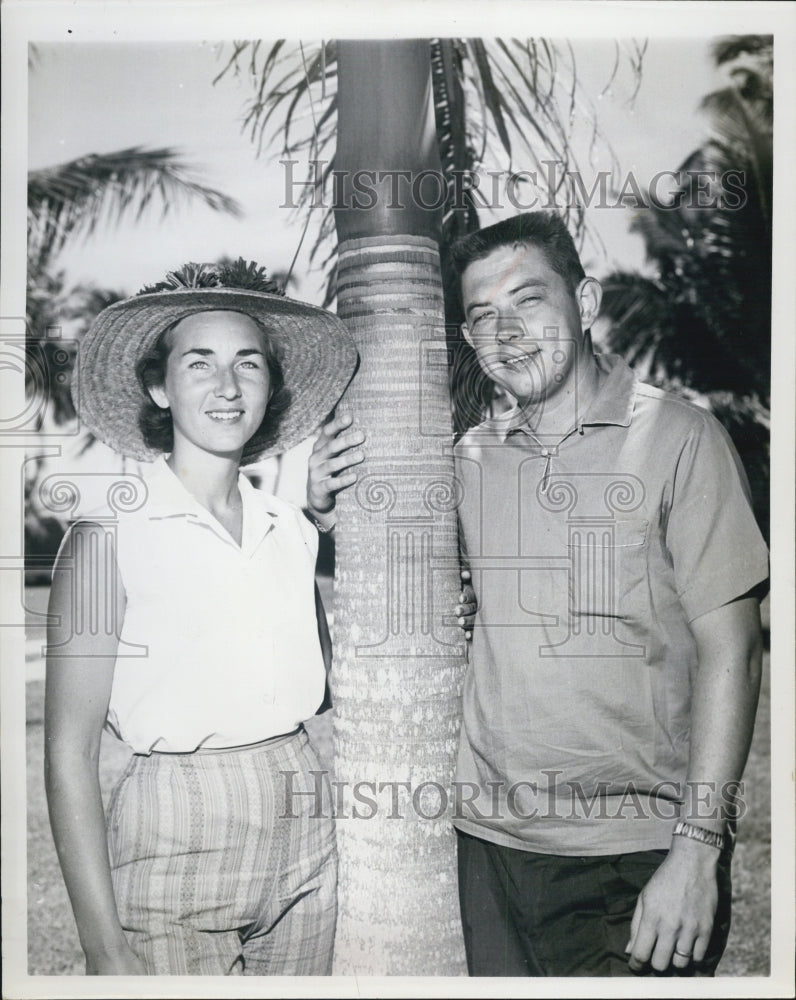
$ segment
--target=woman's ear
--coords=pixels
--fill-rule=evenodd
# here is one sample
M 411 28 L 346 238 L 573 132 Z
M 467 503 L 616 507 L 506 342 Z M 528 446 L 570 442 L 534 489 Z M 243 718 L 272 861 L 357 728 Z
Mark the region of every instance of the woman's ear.
M 599 281 L 592 277 L 586 277 L 578 284 L 577 295 L 582 327 L 584 331 L 589 329 L 599 314 L 602 297 L 602 288 Z
M 169 409 L 169 402 L 165 390 L 163 386 L 150 386 L 148 389 L 149 394 L 155 404 L 162 409 Z

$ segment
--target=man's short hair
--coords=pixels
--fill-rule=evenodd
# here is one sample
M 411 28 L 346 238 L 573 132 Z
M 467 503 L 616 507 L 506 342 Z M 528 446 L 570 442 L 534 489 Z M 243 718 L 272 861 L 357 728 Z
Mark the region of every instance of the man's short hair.
M 453 245 L 451 250 L 453 262 L 460 277 L 471 263 L 484 258 L 497 248 L 505 246 L 515 247 L 525 245 L 538 247 L 544 254 L 551 268 L 565 280 L 573 294 L 585 274 L 575 244 L 562 218 L 554 212 L 537 211 L 520 214 L 460 238 Z

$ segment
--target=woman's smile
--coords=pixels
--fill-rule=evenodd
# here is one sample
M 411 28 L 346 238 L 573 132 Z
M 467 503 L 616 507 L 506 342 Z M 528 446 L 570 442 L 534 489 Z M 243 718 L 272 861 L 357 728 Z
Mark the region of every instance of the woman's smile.
M 174 327 L 168 336 L 169 353 L 164 387 L 150 389 L 155 403 L 169 407 L 173 423 L 175 452 L 187 441 L 204 451 L 230 453 L 241 450 L 262 424 L 270 393 L 270 375 L 265 356 L 265 334 L 249 316 L 229 311 L 210 311 L 189 316 Z
M 206 411 L 208 416 L 212 419 L 221 422 L 231 422 L 239 420 L 243 416 L 245 411 L 238 409 L 231 409 L 229 410 L 210 410 Z

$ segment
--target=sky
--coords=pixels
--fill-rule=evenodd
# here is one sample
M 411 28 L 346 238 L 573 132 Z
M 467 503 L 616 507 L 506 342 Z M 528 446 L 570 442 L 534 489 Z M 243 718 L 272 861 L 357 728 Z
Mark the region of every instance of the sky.
M 187 260 L 214 260 L 223 254 L 254 259 L 273 270 L 286 269 L 297 247 L 302 227 L 286 206 L 286 177 L 274 145 L 257 158 L 255 146 L 240 127 L 251 88 L 248 78 L 228 75 L 212 85 L 230 52 L 230 43 L 186 41 L 127 43 L 40 43 L 29 77 L 28 169 L 48 167 L 91 153 L 109 152 L 132 146 L 173 147 L 196 169 L 196 177 L 240 201 L 244 213 L 240 220 L 224 216 L 198 204 L 174 206 L 163 219 L 158 209 L 148 210 L 140 222 L 103 227 L 87 239 L 71 242 L 58 261 L 72 281 L 91 281 L 129 294 Z M 631 106 L 633 82 L 626 60 L 605 94 L 615 59 L 612 40 L 581 40 L 572 44 L 585 97 L 594 105 L 600 126 L 618 159 L 621 178 L 632 171 L 644 189 L 657 171 L 676 168 L 707 134 L 707 120 L 697 111 L 700 98 L 722 82 L 711 63 L 708 37 L 650 40 L 644 59 L 640 87 Z M 630 209 L 591 209 L 588 222 L 607 248 L 603 253 L 593 241 L 584 247 L 586 269 L 599 276 L 616 267 L 644 269 L 643 246 L 639 238 L 628 234 Z M 316 302 L 321 299 L 322 277 L 307 271 L 311 229 L 295 268 L 297 281 L 290 294 Z M 585 125 L 574 133 L 582 146 L 588 130 Z M 606 152 L 596 168 L 607 167 Z M 509 204 L 497 217 L 514 211 Z M 515 169 L 524 167 L 518 156 Z
M 190 40 L 175 42 L 38 42 L 28 76 L 28 168 L 36 171 L 93 153 L 107 153 L 134 146 L 176 149 L 202 182 L 237 199 L 244 213 L 237 219 L 196 203 L 174 204 L 164 218 L 159 207 L 148 209 L 140 220 L 102 226 L 88 237 L 70 241 L 55 263 L 66 272 L 67 285 L 87 282 L 129 296 L 187 261 L 213 261 L 224 255 L 255 260 L 272 271 L 288 269 L 301 237 L 302 223 L 287 207 L 286 180 L 279 147 L 273 144 L 260 156 L 242 124 L 252 85 L 244 75 L 229 74 L 213 83 L 230 56 L 230 43 Z M 619 165 L 619 179 L 632 171 L 644 190 L 657 171 L 676 168 L 706 136 L 706 121 L 698 112 L 699 98 L 720 84 L 710 58 L 708 37 L 650 40 L 637 93 L 631 105 L 635 82 L 625 57 L 609 87 L 615 60 L 614 40 L 583 39 L 572 43 L 584 104 L 574 127 L 574 144 L 581 169 L 607 169 L 610 154 L 605 143 L 597 145 L 590 165 L 589 142 L 591 128 L 584 115 L 590 104 Z M 586 242 L 582 255 L 588 272 L 601 276 L 616 268 L 644 269 L 642 240 L 627 231 L 633 216 L 628 208 L 593 208 L 587 222 L 597 239 Z M 311 272 L 308 258 L 314 235 L 311 225 L 295 267 L 290 296 L 321 304 L 324 280 L 320 271 Z M 280 475 L 280 489 L 293 501 L 302 503 L 307 449 L 301 446 Z M 503 208 L 481 213 L 482 225 L 517 211 L 504 197 Z M 518 152 L 512 165 L 515 170 L 529 166 Z M 506 169 L 506 160 L 496 160 L 488 165 Z M 294 177 L 304 176 L 300 165 Z

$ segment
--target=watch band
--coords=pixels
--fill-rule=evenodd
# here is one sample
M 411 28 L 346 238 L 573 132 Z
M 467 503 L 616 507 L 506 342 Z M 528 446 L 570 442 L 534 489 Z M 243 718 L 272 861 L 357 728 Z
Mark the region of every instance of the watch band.
M 682 836 L 696 840 L 709 846 L 714 847 L 721 851 L 725 849 L 726 843 L 726 839 L 724 834 L 713 831 L 707 830 L 697 825 L 679 819 L 673 830 L 673 836 Z

